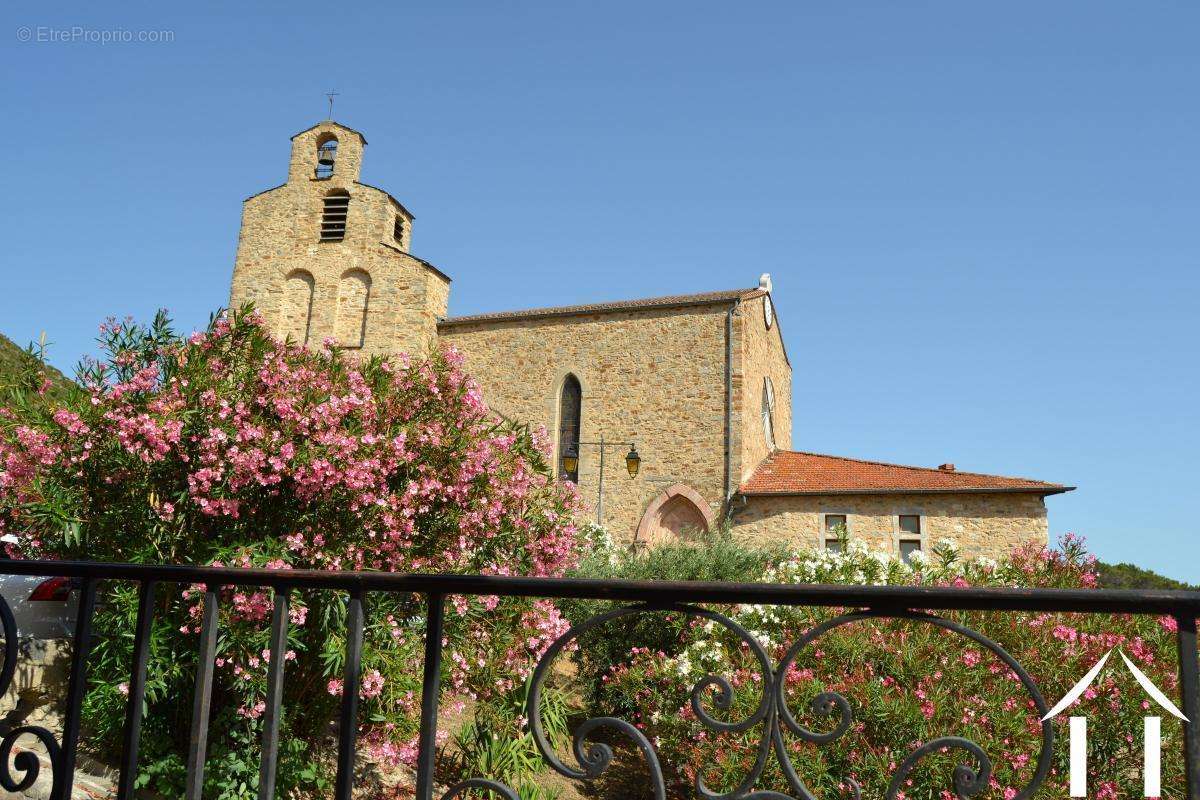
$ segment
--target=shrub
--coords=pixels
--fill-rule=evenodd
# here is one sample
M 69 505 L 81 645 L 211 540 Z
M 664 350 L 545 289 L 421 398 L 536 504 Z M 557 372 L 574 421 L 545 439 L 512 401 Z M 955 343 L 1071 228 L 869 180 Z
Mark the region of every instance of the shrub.
M 543 440 L 518 426 L 493 421 L 453 350 L 423 359 L 349 358 L 330 346 L 312 352 L 272 339 L 249 308 L 214 320 L 207 331 L 181 339 L 161 313 L 150 326 L 107 322 L 100 335 L 104 358 L 81 367 L 80 384 L 61 406 L 22 386 L 10 387 L 0 412 L 0 532 L 16 538 L 11 556 L 260 567 L 545 575 L 561 574 L 577 557 L 571 490 L 549 479 Z M 207 795 L 225 798 L 252 796 L 257 783 L 257 746 L 264 695 L 271 596 L 250 586 L 223 589 Z M 345 596 L 330 592 L 299 592 L 292 598 L 279 777 L 280 791 L 327 789 L 330 764 L 317 758 L 338 704 L 344 648 Z M 451 598 L 443 685 L 451 692 L 486 701 L 520 690 L 537 655 L 564 627 L 550 602 L 491 598 Z M 424 612 L 419 597 L 375 594 L 368 596 L 360 708 L 363 745 L 380 761 L 412 761 L 419 704 Z M 199 587 L 161 587 L 151 643 L 141 781 L 166 794 L 177 793 L 182 777 L 199 628 Z M 104 585 L 96 619 L 97 638 L 85 711 L 91 741 L 103 757 L 119 744 L 137 593 L 131 585 Z
M 883 796 L 898 764 L 922 743 L 947 735 L 965 736 L 982 746 L 995 767 L 985 796 L 1010 798 L 1031 779 L 1040 747 L 1040 724 L 1031 699 L 1008 666 L 975 641 L 917 620 L 867 619 L 829 631 L 802 650 L 787 674 L 788 706 L 799 722 L 814 731 L 831 731 L 835 718 L 814 714 L 810 704 L 821 692 L 841 692 L 853 708 L 853 724 L 844 735 L 827 744 L 809 744 L 786 732 L 786 746 L 803 780 L 817 797 L 849 795 L 849 778 L 861 783 L 863 796 Z M 751 773 L 764 732 L 761 723 L 744 733 L 715 731 L 696 718 L 688 695 L 710 675 L 725 676 L 734 688 L 731 707 L 721 710 L 709 688 L 703 691 L 705 711 L 729 723 L 750 718 L 762 697 L 761 669 L 745 643 L 717 622 L 673 613 L 645 613 L 589 637 L 606 639 L 593 654 L 594 641 L 583 641 L 575 658 L 584 684 L 591 688 L 589 715 L 616 714 L 630 720 L 654 742 L 675 793 L 694 797 L 697 778 L 714 792 L 730 791 Z M 723 539 L 694 546 L 675 545 L 645 554 L 593 553 L 579 567 L 607 577 L 646 577 L 648 570 L 662 570 L 661 577 L 689 578 L 740 563 L 737 579 L 789 583 L 895 584 L 1083 588 L 1096 585 L 1092 561 L 1077 538 L 1066 537 L 1058 550 L 1027 548 L 999 562 L 961 559 L 954 543 L 945 541 L 911 566 L 852 542 L 846 553 L 798 552 L 785 555 Z M 1157 617 L 976 612 L 943 614 L 999 643 L 1031 673 L 1051 706 L 1110 648 L 1119 647 L 1170 696 L 1178 695 L 1173 619 Z M 1141 796 L 1142 714 L 1154 714 L 1138 686 L 1122 667 L 1104 672 L 1080 702 L 1090 719 L 1091 783 L 1096 797 Z M 845 610 L 743 605 L 719 609 L 764 647 L 777 669 L 788 647 L 806 631 Z M 923 759 L 901 790 L 907 798 L 952 798 L 950 775 L 956 763 L 975 763 L 969 754 L 955 749 Z M 1183 794 L 1179 726 L 1168 716 L 1164 721 L 1163 796 Z M 1039 796 L 1060 797 L 1066 794 L 1065 714 L 1054 723 L 1060 735 L 1052 773 Z M 794 794 L 770 757 L 770 765 L 756 788 Z M 574 623 L 610 605 L 576 604 L 565 611 Z
M 606 532 L 590 525 L 583 529 L 590 545 L 572 575 L 583 577 L 605 579 L 747 582 L 759 580 L 767 569 L 787 556 L 789 552 L 785 547 L 752 547 L 737 542 L 724 530 L 689 542 L 667 543 L 641 551 L 616 546 Z M 676 615 L 636 615 L 619 619 L 583 637 L 575 654 L 586 689 L 593 698 L 607 669 L 623 660 L 634 646 L 665 652 L 675 647 L 687 626 L 686 618 Z M 562 600 L 559 604 L 564 616 L 573 623 L 581 622 L 611 607 L 606 602 L 585 600 Z

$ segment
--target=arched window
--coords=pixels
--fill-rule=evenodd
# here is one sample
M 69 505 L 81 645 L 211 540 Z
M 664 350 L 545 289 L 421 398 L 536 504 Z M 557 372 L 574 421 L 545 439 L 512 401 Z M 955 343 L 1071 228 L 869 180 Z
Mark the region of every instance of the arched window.
M 320 241 L 340 241 L 344 238 L 347 224 L 348 206 L 350 198 L 348 192 L 341 190 L 334 190 L 325 195 L 320 234 Z
M 312 274 L 301 269 L 290 272 L 285 280 L 282 309 L 279 331 L 281 336 L 305 347 L 308 343 L 311 321 L 311 313 L 315 282 Z
M 338 142 L 335 137 L 330 136 L 319 141 L 317 149 L 317 162 L 314 176 L 319 179 L 323 179 L 331 177 L 334 171 Z
M 560 479 L 578 483 L 578 462 L 573 471 L 567 473 L 562 464 L 562 457 L 569 453 L 579 456 L 582 393 L 580 381 L 572 374 L 568 374 L 563 383 L 560 398 L 558 448 L 559 458 L 558 466 Z
M 765 441 L 769 449 L 773 451 L 776 446 L 773 425 L 773 412 L 775 404 L 775 399 L 771 379 L 766 377 L 763 384 L 762 393 L 761 410 Z
M 403 216 L 397 213 L 394 220 L 393 237 L 397 245 L 403 246 L 403 243 L 405 231 L 405 220 Z
M 371 278 L 367 272 L 355 269 L 346 272 L 342 275 L 339 285 L 336 312 L 335 335 L 339 345 L 345 348 L 360 348 L 364 345 L 371 286 Z

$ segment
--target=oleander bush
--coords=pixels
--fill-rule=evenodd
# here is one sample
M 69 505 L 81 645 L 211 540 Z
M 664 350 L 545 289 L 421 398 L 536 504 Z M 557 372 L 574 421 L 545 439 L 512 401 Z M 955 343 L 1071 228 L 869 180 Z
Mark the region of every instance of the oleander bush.
M 79 382 L 60 403 L 49 396 L 42 378 L 28 370 L 5 383 L 0 403 L 0 527 L 11 557 L 316 569 L 559 575 L 576 562 L 573 489 L 550 479 L 543 437 L 493 418 L 453 350 L 413 359 L 352 358 L 329 345 L 311 351 L 272 338 L 250 308 L 217 317 L 206 331 L 181 338 L 161 313 L 150 325 L 110 322 L 101 327 L 102 358 L 80 365 Z M 346 597 L 336 592 L 297 592 L 291 602 L 279 773 L 279 792 L 328 794 L 332 769 L 329 742 L 342 688 Z M 271 595 L 250 586 L 221 590 L 220 632 L 205 796 L 242 799 L 256 795 L 258 748 L 266 685 Z M 534 660 L 565 625 L 556 608 L 546 601 L 457 597 L 447 612 L 444 684 L 448 708 L 472 700 L 480 713 L 522 691 Z M 425 614 L 419 597 L 368 595 L 360 706 L 360 746 L 385 765 L 414 761 Z M 148 675 L 139 783 L 166 796 L 178 796 L 183 776 L 199 630 L 200 587 L 162 586 L 158 596 Z M 85 717 L 89 746 L 111 760 L 121 740 L 137 597 L 135 586 L 102 584 Z
M 963 736 L 983 747 L 994 767 L 981 797 L 1012 799 L 1032 778 L 1040 747 L 1040 716 L 1016 673 L 987 648 L 963 636 L 917 620 L 863 619 L 826 632 L 800 651 L 785 675 L 788 706 L 798 722 L 816 733 L 832 731 L 840 715 L 815 713 L 812 704 L 819 694 L 836 691 L 849 701 L 854 718 L 845 734 L 825 744 L 807 743 L 788 731 L 783 738 L 799 776 L 817 797 L 849 797 L 855 780 L 866 797 L 883 797 L 891 778 L 915 748 L 940 736 Z M 711 686 L 702 689 L 702 711 L 720 721 L 748 720 L 762 701 L 762 670 L 745 640 L 718 622 L 674 613 L 648 613 L 614 622 L 584 639 L 574 655 L 590 716 L 615 715 L 633 722 L 656 747 L 674 795 L 692 798 L 698 779 L 711 792 L 730 792 L 752 773 L 764 732 L 761 723 L 744 732 L 719 731 L 699 720 L 689 694 L 710 675 L 726 677 L 733 690 L 730 707 L 722 710 Z M 764 582 L 1089 588 L 1096 584 L 1092 560 L 1079 539 L 1068 535 L 1055 550 L 1030 547 L 999 561 L 962 559 L 953 542 L 943 541 L 909 565 L 851 542 L 845 552 L 793 552 L 747 546 L 721 535 L 698 543 L 663 546 L 642 554 L 593 547 L 576 572 L 607 577 L 713 578 Z M 1175 622 L 1170 617 L 973 612 L 941 615 L 982 633 L 1003 647 L 1028 670 L 1051 707 L 1111 648 L 1119 648 L 1170 697 L 1178 698 Z M 1067 797 L 1066 716 L 1088 715 L 1092 798 L 1141 797 L 1142 716 L 1163 716 L 1163 796 L 1183 796 L 1180 724 L 1151 703 L 1114 653 L 1107 668 L 1078 702 L 1053 723 L 1058 737 L 1052 772 L 1037 797 Z M 761 645 L 777 668 L 789 646 L 814 626 L 848 610 L 742 605 L 718 609 Z M 901 786 L 904 798 L 952 799 L 955 765 L 979 766 L 974 756 L 958 748 L 922 758 Z M 773 754 L 757 788 L 799 796 L 785 781 Z M 573 623 L 612 606 L 576 601 L 563 607 Z M 617 770 L 639 759 L 630 747 Z
M 241 309 L 185 339 L 160 315 L 150 326 L 110 322 L 101 329 L 102 359 L 82 365 L 77 383 L 54 393 L 32 359 L 0 381 L 0 527 L 9 556 L 315 569 L 346 569 L 766 582 L 1087 588 L 1097 585 L 1096 566 L 1078 538 L 1066 537 L 1055 550 L 1028 547 L 1000 561 L 964 560 L 948 540 L 909 565 L 850 542 L 842 554 L 740 544 L 726 533 L 638 553 L 614 545 L 604 532 L 572 523 L 578 502 L 571 487 L 551 481 L 543 437 L 492 418 L 453 350 L 418 359 L 351 358 L 329 345 L 310 351 L 273 339 L 249 309 Z M 865 796 L 884 796 L 889 780 L 918 746 L 947 735 L 965 736 L 988 753 L 993 769 L 981 797 L 1011 799 L 1031 780 L 1039 747 L 1039 713 L 1017 674 L 982 643 L 918 620 L 861 619 L 827 632 L 800 651 L 786 673 L 787 704 L 801 725 L 827 733 L 839 719 L 811 701 L 829 691 L 845 696 L 854 715 L 845 734 L 819 745 L 785 732 L 782 741 L 800 777 L 817 797 L 847 797 L 856 781 Z M 585 716 L 618 715 L 633 722 L 658 749 L 673 794 L 694 797 L 697 780 L 713 792 L 731 792 L 755 771 L 764 725 L 721 732 L 697 717 L 689 695 L 699 685 L 702 712 L 729 723 L 749 718 L 762 700 L 763 675 L 748 638 L 776 665 L 804 632 L 846 610 L 743 605 L 715 608 L 741 629 L 674 611 L 628 616 L 590 632 L 569 652 L 575 669 L 553 671 L 542 714 L 546 729 L 569 764 L 567 731 Z M 446 631 L 444 708 L 471 713 L 449 732 L 441 775 L 505 779 L 529 799 L 556 796 L 532 745 L 522 704 L 532 666 L 566 627 L 612 606 L 591 601 L 550 602 L 488 597 L 451 599 Z M 997 642 L 1027 669 L 1052 705 L 1110 648 L 1119 648 L 1170 697 L 1178 696 L 1173 619 L 1159 617 L 976 612 L 943 614 Z M 303 591 L 293 597 L 278 781 L 282 795 L 328 796 L 344 646 L 344 596 Z M 205 796 L 233 800 L 256 795 L 271 597 L 251 587 L 224 588 Z M 413 762 L 425 611 L 419 598 L 370 596 L 360 696 L 361 743 L 383 765 Z M 139 785 L 167 796 L 180 795 L 196 660 L 200 587 L 161 587 L 156 606 Z M 1092 797 L 1141 796 L 1142 716 L 1163 716 L 1163 796 L 1183 795 L 1178 723 L 1153 706 L 1116 658 L 1070 712 L 1089 716 Z M 134 586 L 104 583 L 85 712 L 88 746 L 104 759 L 115 755 L 124 714 L 136 602 Z M 955 765 L 979 766 L 972 753 L 956 749 L 923 758 L 906 777 L 901 797 L 950 800 Z M 614 791 L 627 798 L 641 786 L 637 752 L 612 734 L 618 757 L 608 772 L 636 776 Z M 1052 772 L 1038 797 L 1067 797 L 1063 714 Z M 771 755 L 756 788 L 796 796 Z M 729 705 L 719 703 L 710 674 L 730 682 Z

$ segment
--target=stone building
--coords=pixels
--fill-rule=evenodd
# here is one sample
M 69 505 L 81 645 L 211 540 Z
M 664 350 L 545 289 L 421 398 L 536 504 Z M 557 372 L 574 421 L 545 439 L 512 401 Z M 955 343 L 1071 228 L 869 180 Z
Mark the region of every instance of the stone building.
M 328 120 L 293 136 L 287 183 L 246 199 L 231 290 L 231 305 L 252 301 L 278 335 L 311 345 L 332 336 L 344 349 L 364 353 L 421 353 L 450 344 L 461 350 L 491 409 L 511 419 L 543 425 L 552 432 L 559 478 L 575 481 L 602 523 L 617 537 L 643 544 L 713 528 L 728 518 L 736 535 L 826 547 L 840 546 L 835 530 L 904 556 L 944 536 L 957 539 L 970 554 L 998 556 L 1018 543 L 1048 539 L 1045 496 L 1071 490 L 1059 484 L 962 472 L 947 464 L 932 470 L 792 451 L 792 370 L 773 305 L 769 275 L 746 288 L 679 296 L 447 317 L 450 277 L 411 253 L 413 215 L 388 192 L 359 181 L 365 138 L 352 128 Z M 634 446 L 641 459 L 637 474 L 630 476 L 625 459 Z

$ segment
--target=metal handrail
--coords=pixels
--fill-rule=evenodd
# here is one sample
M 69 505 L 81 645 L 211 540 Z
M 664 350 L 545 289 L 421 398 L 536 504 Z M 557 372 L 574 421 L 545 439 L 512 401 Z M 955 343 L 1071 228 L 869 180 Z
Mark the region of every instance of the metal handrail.
M 79 579 L 80 595 L 61 744 L 47 729 L 31 726 L 13 729 L 0 738 L 0 752 L 9 752 L 18 735 L 35 735 L 47 747 L 53 770 L 52 800 L 70 800 L 98 580 L 137 582 L 139 600 L 117 800 L 133 800 L 155 593 L 160 583 L 203 585 L 202 619 L 185 792 L 186 800 L 201 800 L 219 618 L 220 589 L 231 586 L 256 586 L 274 589 L 259 792 L 261 800 L 274 798 L 290 594 L 303 589 L 345 590 L 349 595 L 335 798 L 348 800 L 352 794 L 365 595 L 374 592 L 419 594 L 428 599 L 416 794 L 417 800 L 432 800 L 445 600 L 448 595 L 597 599 L 636 604 L 581 622 L 553 643 L 535 669 L 528 710 L 536 743 L 551 766 L 570 777 L 590 776 L 559 763 L 541 733 L 538 712 L 540 681 L 554 657 L 583 632 L 605 620 L 637 613 L 670 610 L 720 623 L 742 639 L 763 665 L 766 683 L 761 704 L 750 721 L 764 726 L 768 739 L 781 737 L 784 726 L 803 737 L 816 735 L 798 725 L 788 709 L 780 677 L 799 649 L 827 629 L 865 618 L 900 618 L 937 625 L 975 640 L 1011 664 L 1043 712 L 1045 704 L 1033 680 L 1001 647 L 973 630 L 929 613 L 934 610 L 1068 612 L 1171 616 L 1177 623 L 1180 689 L 1184 716 L 1184 753 L 1188 799 L 1200 800 L 1200 659 L 1197 652 L 1197 618 L 1200 614 L 1200 592 L 1167 590 L 964 588 L 929 586 L 870 586 L 619 580 L 472 575 L 262 569 L 41 560 L 0 561 L 0 574 L 71 577 Z M 752 604 L 860 609 L 821 624 L 797 641 L 777 668 L 751 635 L 727 617 L 696 604 Z M 981 769 L 955 774 L 967 789 L 984 781 L 991 766 L 981 748 L 968 740 L 952 737 L 928 744 L 901 764 L 888 795 L 894 798 L 902 778 L 933 744 L 963 749 L 976 757 Z M 633 738 L 649 761 L 656 795 L 663 797 L 662 773 L 650 743 L 628 723 L 608 717 L 586 721 L 580 729 L 607 726 Z M 9 688 L 18 657 L 17 634 L 12 611 L 0 596 L 0 616 L 5 638 L 5 661 L 0 676 L 0 696 Z M 1034 779 L 1017 798 L 1031 797 L 1047 774 L 1054 735 L 1048 721 L 1043 722 L 1043 748 Z M 7 763 L 0 763 L 0 780 L 8 790 L 24 791 L 37 779 L 36 762 L 16 760 L 25 777 L 13 781 Z M 517 798 L 510 788 L 483 778 L 474 778 L 449 789 L 442 800 L 458 797 L 470 789 L 487 789 L 506 798 Z M 840 732 L 848 725 L 849 703 L 835 692 L 820 696 L 828 715 L 841 715 Z M 780 766 L 801 797 L 812 798 L 788 763 Z M 759 770 L 735 796 L 769 796 L 751 793 Z M 700 720 L 713 727 L 722 725 L 697 708 Z M 834 732 L 809 741 L 828 741 Z M 785 759 L 781 741 L 775 752 Z
M 1043 611 L 1153 615 L 1200 612 L 1200 591 L 1171 590 L 1001 588 L 963 588 L 938 586 L 736 583 L 732 582 L 523 577 L 473 574 L 391 573 L 385 572 L 239 568 L 45 560 L 13 560 L 0 562 L 0 574 L 39 575 L 123 580 L 344 590 L 585 599 L 652 602 L 756 603 L 793 606 L 863 606 L 900 609 Z

